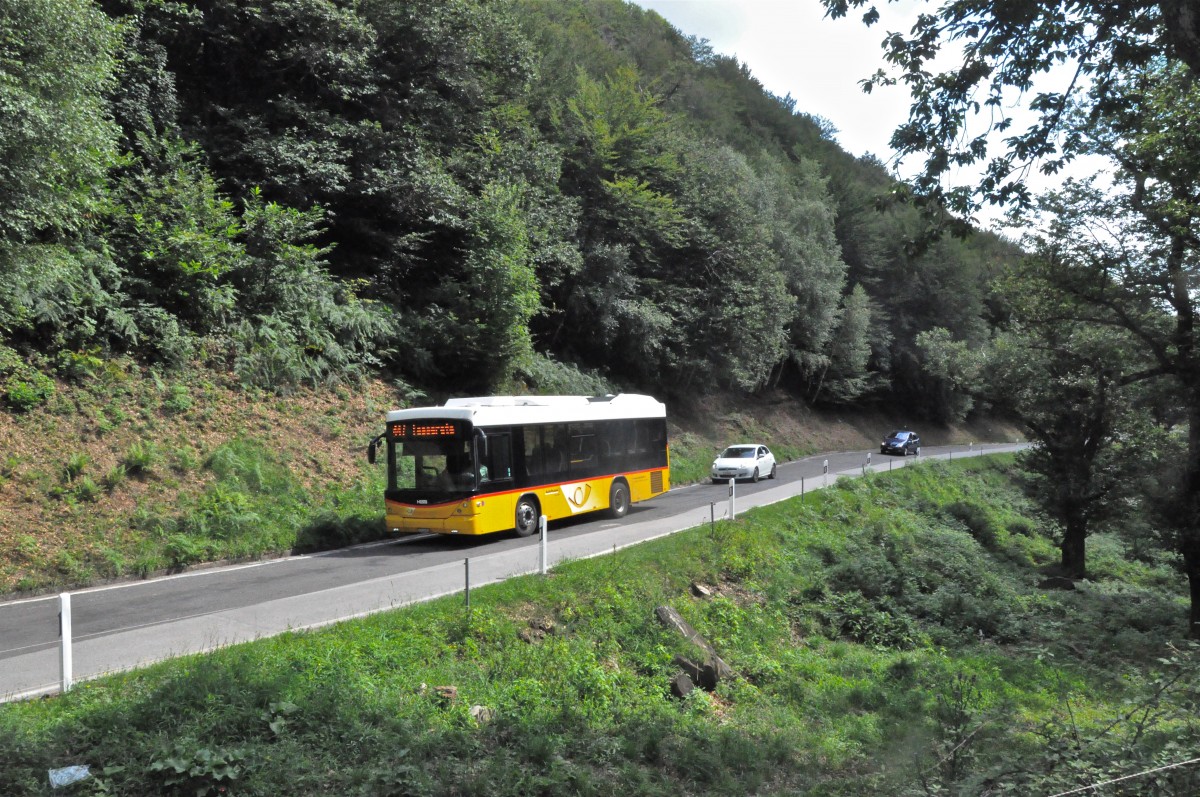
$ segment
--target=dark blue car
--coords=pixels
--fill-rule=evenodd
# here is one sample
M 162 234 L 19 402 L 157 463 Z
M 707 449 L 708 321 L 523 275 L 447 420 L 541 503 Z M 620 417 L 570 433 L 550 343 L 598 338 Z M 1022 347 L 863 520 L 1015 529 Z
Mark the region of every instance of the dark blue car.
M 892 454 L 906 456 L 910 453 L 920 455 L 920 438 L 914 431 L 892 431 L 882 439 L 880 450 L 881 454 Z

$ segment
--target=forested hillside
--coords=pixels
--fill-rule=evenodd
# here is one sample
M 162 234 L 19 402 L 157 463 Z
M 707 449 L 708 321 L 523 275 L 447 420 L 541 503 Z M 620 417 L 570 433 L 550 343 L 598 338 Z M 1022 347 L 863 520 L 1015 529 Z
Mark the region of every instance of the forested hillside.
M 995 319 L 987 287 L 1015 249 L 988 234 L 912 248 L 922 220 L 910 206 L 879 207 L 894 185 L 880 162 L 845 154 L 828 124 L 764 90 L 744 65 L 671 28 L 660 17 L 618 0 L 420 0 L 416 2 L 295 0 L 250 4 L 229 0 L 31 0 L 0 9 L 0 95 L 11 112 L 0 117 L 0 166 L 9 198 L 0 210 L 0 377 L 9 410 L 22 411 L 46 399 L 54 377 L 71 377 L 117 355 L 163 369 L 201 363 L 271 391 L 380 375 L 412 394 L 631 389 L 669 397 L 776 386 L 809 403 L 845 405 L 887 396 L 939 420 L 963 414 L 970 403 L 924 367 L 915 336 L 937 325 L 964 341 L 985 339 Z

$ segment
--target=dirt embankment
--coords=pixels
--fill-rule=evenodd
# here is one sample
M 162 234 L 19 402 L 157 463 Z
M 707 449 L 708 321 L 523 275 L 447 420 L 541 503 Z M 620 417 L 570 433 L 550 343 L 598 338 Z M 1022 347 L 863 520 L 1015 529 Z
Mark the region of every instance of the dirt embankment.
M 673 429 L 679 434 L 706 439 L 716 445 L 748 441 L 758 441 L 794 447 L 806 453 L 867 449 L 877 446 L 883 435 L 894 429 L 911 429 L 918 432 L 926 445 L 1011 442 L 1018 442 L 1024 439 L 1017 424 L 991 419 L 976 419 L 959 424 L 943 425 L 922 421 L 902 411 L 890 412 L 878 409 L 864 410 L 816 410 L 781 394 L 762 397 L 713 396 L 689 406 L 669 407 Z

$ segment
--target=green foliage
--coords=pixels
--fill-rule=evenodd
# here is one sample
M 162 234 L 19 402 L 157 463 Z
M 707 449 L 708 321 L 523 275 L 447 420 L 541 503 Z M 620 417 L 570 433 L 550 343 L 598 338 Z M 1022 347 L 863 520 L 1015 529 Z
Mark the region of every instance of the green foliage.
M 87 212 L 94 209 L 105 171 L 115 154 L 115 130 L 106 113 L 104 93 L 113 85 L 118 29 L 94 4 L 83 0 L 33 0 L 0 5 L 0 108 L 0 161 L 4 166 L 5 201 L 0 209 L 0 244 L 29 242 L 44 234 L 65 233 L 86 227 Z M 6 283 L 12 281 L 11 263 L 0 257 L 0 275 Z M 9 309 L 0 298 L 0 331 L 12 321 L 5 314 Z
M 168 412 L 172 414 L 178 414 L 183 413 L 191 408 L 193 401 L 187 386 L 182 384 L 173 384 L 168 388 L 166 397 L 163 400 L 162 407 Z
M 528 362 L 519 370 L 518 375 L 534 393 L 546 395 L 601 395 L 615 391 L 610 383 L 597 374 L 585 371 L 573 364 L 560 362 L 547 355 L 534 354 Z
M 16 351 L 5 346 L 0 346 L 0 385 L 3 389 L 3 398 L 6 405 L 13 410 L 19 412 L 26 412 L 47 401 L 54 395 L 55 387 L 51 379 L 25 362 Z
M 134 441 L 129 448 L 119 464 L 124 468 L 124 472 L 129 475 L 143 477 L 151 471 L 159 460 L 160 456 L 157 445 L 150 441 Z
M 75 453 L 69 457 L 63 468 L 62 477 L 64 482 L 73 482 L 81 476 L 90 463 L 88 456 L 82 453 Z
M 814 402 L 822 399 L 835 404 L 848 404 L 866 393 L 870 385 L 868 364 L 871 351 L 869 337 L 872 319 L 868 296 L 861 286 L 856 285 L 843 301 L 837 324 L 830 340 L 828 357 L 822 367 L 812 398 Z
M 296 475 L 264 446 L 252 440 L 236 440 L 216 448 L 203 465 L 215 478 L 199 495 L 183 500 L 178 517 L 148 517 L 144 522 L 156 524 L 167 541 L 162 554 L 173 568 L 211 559 L 243 559 L 292 551 L 324 550 L 377 538 L 381 532 L 377 495 L 382 486 L 370 481 L 327 496 L 311 497 Z
M 129 325 L 124 331 L 124 343 L 143 348 L 170 362 L 173 341 L 156 341 L 148 314 L 151 307 L 187 330 L 202 335 L 218 329 L 234 310 L 235 293 L 226 276 L 240 265 L 243 254 L 238 238 L 242 230 L 232 201 L 222 196 L 213 177 L 203 168 L 196 148 L 173 138 L 145 142 L 144 158 L 125 167 L 116 184 L 109 238 L 126 275 L 122 288 L 128 296 Z
M 246 202 L 244 217 L 247 258 L 235 276 L 240 311 L 245 317 L 234 329 L 234 370 L 245 384 L 285 391 L 290 385 L 337 381 L 361 376 L 365 367 L 380 364 L 395 328 L 387 312 L 377 304 L 361 301 L 351 286 L 337 282 L 326 270 L 324 256 L 328 253 L 311 242 L 319 233 L 323 215 L 318 209 L 305 213 L 262 201 L 256 191 Z
M 170 750 L 150 762 L 148 769 L 154 776 L 166 794 L 178 792 L 204 797 L 226 793 L 229 787 L 234 785 L 244 773 L 245 752 L 239 749 L 215 750 L 205 747 L 198 747 L 186 741 L 177 741 Z
M 668 397 L 716 387 L 754 391 L 776 385 L 818 399 L 850 403 L 888 388 L 902 399 L 944 418 L 954 390 L 927 378 L 914 354 L 914 336 L 938 322 L 973 340 L 983 335 L 984 265 L 1004 244 L 942 244 L 922 254 L 903 251 L 916 226 L 911 208 L 874 213 L 874 197 L 892 182 L 883 164 L 841 152 L 829 125 L 764 90 L 743 64 L 671 29 L 656 15 L 610 0 L 547 3 L 426 0 L 408 3 L 284 0 L 259 6 L 224 0 L 201 4 L 115 0 L 103 4 L 111 20 L 73 0 L 40 0 L 7 18 L 13 54 L 10 105 L 31 111 L 7 121 L 18 196 L 0 216 L 0 335 L 63 360 L 64 373 L 88 364 L 61 353 L 128 352 L 156 364 L 183 366 L 198 359 L 231 367 L 244 384 L 280 391 L 383 372 L 423 390 L 483 393 L 538 376 L 540 357 L 574 364 L 597 379 Z M 58 15 L 68 33 L 43 24 Z
M 77 500 L 85 502 L 94 502 L 98 500 L 101 494 L 101 489 L 91 477 L 87 476 L 83 476 L 74 482 L 74 494 Z
M 128 467 L 124 464 L 117 464 L 104 475 L 101 482 L 105 490 L 112 492 L 125 483 L 128 477 Z

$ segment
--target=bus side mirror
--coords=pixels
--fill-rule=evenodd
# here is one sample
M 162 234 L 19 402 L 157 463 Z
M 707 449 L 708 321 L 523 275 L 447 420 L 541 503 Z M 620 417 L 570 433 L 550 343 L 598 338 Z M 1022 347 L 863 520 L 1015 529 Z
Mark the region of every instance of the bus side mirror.
M 368 464 L 375 464 L 377 457 L 377 448 L 380 442 L 384 439 L 385 435 L 381 434 L 376 437 L 369 443 L 367 451 Z

